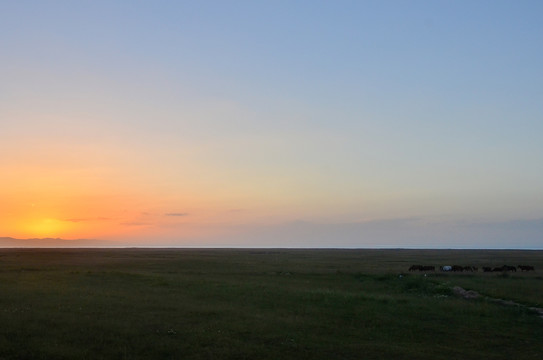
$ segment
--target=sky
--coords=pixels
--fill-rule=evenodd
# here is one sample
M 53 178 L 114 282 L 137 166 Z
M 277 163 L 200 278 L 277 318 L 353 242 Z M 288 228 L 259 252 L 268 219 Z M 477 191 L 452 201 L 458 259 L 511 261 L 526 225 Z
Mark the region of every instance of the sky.
M 52 1 L 0 0 L 0 237 L 31 238 L 98 239 L 121 245 L 144 246 L 515 248 L 543 248 L 543 30 L 542 1 L 346 1 L 163 1 Z

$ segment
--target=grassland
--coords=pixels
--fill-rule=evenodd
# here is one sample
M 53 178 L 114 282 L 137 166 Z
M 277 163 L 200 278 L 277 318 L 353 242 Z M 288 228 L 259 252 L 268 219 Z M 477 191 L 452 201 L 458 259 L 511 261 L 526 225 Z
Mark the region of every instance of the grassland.
M 451 288 L 456 285 L 475 290 L 488 297 L 510 299 L 520 304 L 543 307 L 543 251 L 421 250 L 230 250 L 118 249 L 1 249 L 0 257 L 0 359 L 433 359 L 543 359 L 543 320 L 525 306 L 503 306 L 485 299 L 467 300 L 453 295 Z M 528 273 L 408 273 L 411 264 L 493 266 L 526 264 L 535 266 L 536 271 Z

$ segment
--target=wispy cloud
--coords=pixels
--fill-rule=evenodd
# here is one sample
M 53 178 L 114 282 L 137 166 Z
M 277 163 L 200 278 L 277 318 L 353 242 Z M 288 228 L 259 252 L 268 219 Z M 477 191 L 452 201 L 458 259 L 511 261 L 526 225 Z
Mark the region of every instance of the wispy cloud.
M 132 222 L 126 222 L 120 223 L 120 225 L 125 226 L 136 226 L 134 227 L 141 226 L 149 226 L 153 225 L 153 224 L 146 222 L 142 222 L 134 221 Z
M 62 219 L 62 221 L 78 223 L 81 222 L 102 221 L 108 221 L 112 220 L 110 218 L 102 217 L 97 217 L 95 218 L 74 218 Z
M 180 217 L 184 216 L 188 216 L 188 213 L 166 213 L 165 216 Z

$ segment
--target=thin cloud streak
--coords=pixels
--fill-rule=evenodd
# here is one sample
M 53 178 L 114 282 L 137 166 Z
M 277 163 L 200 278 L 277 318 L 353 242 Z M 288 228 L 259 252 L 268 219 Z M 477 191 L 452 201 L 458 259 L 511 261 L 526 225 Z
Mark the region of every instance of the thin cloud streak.
M 94 218 L 72 218 L 64 219 L 61 221 L 77 223 L 84 222 L 104 221 L 109 221 L 113 220 L 111 218 L 101 217 L 98 217 Z
M 152 223 L 144 222 L 139 222 L 135 221 L 137 222 L 126 222 L 120 223 L 120 225 L 125 226 L 132 226 L 136 227 L 141 226 L 150 226 L 154 225 Z

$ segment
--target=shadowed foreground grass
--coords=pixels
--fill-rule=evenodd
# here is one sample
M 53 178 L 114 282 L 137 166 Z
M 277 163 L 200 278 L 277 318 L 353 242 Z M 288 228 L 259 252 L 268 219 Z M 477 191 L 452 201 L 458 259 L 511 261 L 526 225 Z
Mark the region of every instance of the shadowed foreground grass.
M 540 359 L 543 355 L 543 320 L 522 307 L 506 307 L 483 300 L 468 301 L 452 295 L 451 287 L 457 285 L 476 290 L 488 296 L 508 298 L 530 306 L 543 306 L 543 253 L 535 251 L 463 251 L 369 250 L 163 250 L 135 249 L 25 250 L 3 249 L 0 255 L 0 359 L 295 359 Z M 541 272 L 509 274 L 440 274 L 406 273 L 411 263 L 495 265 L 524 263 L 534 265 Z

